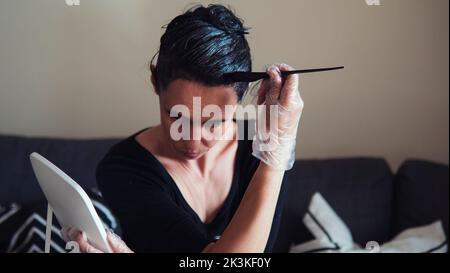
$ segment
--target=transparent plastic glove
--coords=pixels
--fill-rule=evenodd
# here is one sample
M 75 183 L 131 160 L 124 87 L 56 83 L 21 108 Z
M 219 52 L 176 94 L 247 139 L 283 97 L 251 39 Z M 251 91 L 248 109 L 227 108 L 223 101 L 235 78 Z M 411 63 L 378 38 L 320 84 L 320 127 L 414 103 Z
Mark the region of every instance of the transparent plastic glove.
M 255 138 L 253 141 L 253 156 L 254 156 L 273 168 L 279 170 L 291 170 L 295 161 L 295 152 L 297 131 L 304 105 L 299 92 L 299 77 L 295 74 L 282 79 L 279 71 L 289 71 L 294 69 L 286 64 L 271 65 L 266 71 L 270 76 L 270 80 L 263 80 L 258 91 L 258 105 L 266 105 L 265 111 L 259 111 Z
M 63 239 L 67 242 L 71 241 L 75 241 L 78 245 L 81 252 L 86 253 L 102 253 L 104 252 L 96 248 L 89 243 L 85 234 L 85 233 L 78 230 L 64 227 L 61 232 Z M 109 244 L 111 248 L 114 253 L 134 253 L 128 247 L 123 240 L 111 230 L 107 230 L 107 239 Z

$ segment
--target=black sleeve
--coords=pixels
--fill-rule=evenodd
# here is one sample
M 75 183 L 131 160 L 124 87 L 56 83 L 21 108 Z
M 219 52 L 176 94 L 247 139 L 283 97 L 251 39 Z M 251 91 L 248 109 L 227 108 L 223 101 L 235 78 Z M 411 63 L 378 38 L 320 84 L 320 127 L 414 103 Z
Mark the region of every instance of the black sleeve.
M 171 200 L 170 195 L 160 184 L 150 180 L 149 175 L 140 173 L 130 168 L 130 164 L 121 160 L 103 160 L 97 168 L 97 181 L 103 196 L 119 220 L 123 231 L 123 239 L 134 252 L 200 252 L 211 242 L 196 226 L 192 219 Z M 153 179 L 158 180 L 157 175 Z

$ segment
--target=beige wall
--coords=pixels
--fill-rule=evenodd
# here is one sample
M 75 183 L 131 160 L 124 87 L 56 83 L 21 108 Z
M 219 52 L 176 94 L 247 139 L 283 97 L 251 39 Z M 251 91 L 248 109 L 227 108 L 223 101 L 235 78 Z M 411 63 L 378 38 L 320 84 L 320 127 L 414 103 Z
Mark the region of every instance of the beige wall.
M 448 163 L 449 152 L 449 57 L 448 0 L 381 0 L 381 6 L 367 6 L 364 0 L 318 0 L 248 1 L 221 1 L 230 4 L 253 30 L 248 37 L 253 51 L 254 70 L 261 70 L 266 63 L 286 62 L 298 68 L 332 65 L 346 65 L 345 71 L 303 76 L 301 82 L 301 90 L 306 106 L 299 135 L 298 158 L 322 158 L 348 156 L 379 156 L 387 158 L 394 168 L 406 158 L 422 158 Z M 193 1 L 139 0 L 82 0 L 79 7 L 68 7 L 63 0 L 0 0 L 0 133 L 40 136 L 85 137 L 126 136 L 146 126 L 156 124 L 159 119 L 157 97 L 153 94 L 148 79 L 147 62 L 156 51 L 162 31 L 161 26 L 167 23 Z

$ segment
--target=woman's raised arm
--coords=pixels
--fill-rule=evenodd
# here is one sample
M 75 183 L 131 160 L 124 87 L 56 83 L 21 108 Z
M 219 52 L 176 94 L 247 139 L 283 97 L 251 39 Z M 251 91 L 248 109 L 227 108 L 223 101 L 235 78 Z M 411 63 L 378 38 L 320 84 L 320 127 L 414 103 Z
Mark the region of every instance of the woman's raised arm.
M 240 205 L 230 223 L 219 240 L 208 245 L 203 252 L 236 252 L 240 253 L 255 252 L 263 252 L 268 240 L 285 170 L 290 170 L 295 160 L 295 147 L 298 125 L 303 109 L 303 102 L 299 94 L 298 81 L 298 75 L 290 75 L 286 79 L 282 79 L 279 72 L 293 70 L 290 66 L 283 64 L 282 65 L 272 66 L 267 70 L 270 75 L 270 81 L 263 81 L 259 90 L 258 104 L 264 103 L 268 106 L 278 106 L 277 112 L 278 116 L 277 123 L 274 129 L 267 131 L 257 130 L 257 136 L 253 143 L 253 155 L 261 160 L 261 162 L 248 186 Z M 269 136 L 269 144 L 262 140 Z M 269 117 L 267 121 L 274 122 Z M 269 122 L 267 128 L 271 128 Z

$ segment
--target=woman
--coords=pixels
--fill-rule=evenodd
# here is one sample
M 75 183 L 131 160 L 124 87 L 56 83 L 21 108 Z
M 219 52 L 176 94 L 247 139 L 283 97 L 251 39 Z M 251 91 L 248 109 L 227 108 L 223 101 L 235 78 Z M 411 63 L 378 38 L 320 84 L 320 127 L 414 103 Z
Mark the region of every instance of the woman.
M 200 98 L 202 108 L 206 105 L 217 105 L 222 111 L 228 106 L 237 106 L 248 87 L 248 83 L 223 81 L 224 73 L 236 71 L 251 71 L 251 61 L 250 50 L 245 36 L 248 32 L 239 18 L 222 5 L 196 6 L 171 21 L 162 37 L 157 64 L 151 66 L 151 81 L 159 98 L 161 124 L 139 131 L 111 148 L 97 168 L 97 181 L 104 197 L 118 218 L 123 230 L 123 240 L 108 232 L 108 238 L 114 252 L 238 252 L 270 252 L 276 237 L 282 205 L 280 194 L 284 172 L 291 168 L 294 160 L 296 133 L 303 106 L 298 89 L 298 76 L 292 75 L 282 79 L 279 71 L 293 69 L 285 64 L 271 66 L 267 71 L 271 79 L 262 81 L 258 91 L 258 104 L 276 105 L 276 122 L 268 118 L 268 123 L 276 124 L 275 131 L 270 134 L 273 149 L 264 149 L 262 130 L 258 129 L 257 137 L 248 139 L 248 132 L 244 131 L 245 139 L 238 139 L 241 132 L 233 118 L 234 112 L 227 112 L 219 119 L 215 119 L 206 130 L 205 124 L 212 120 L 204 117 L 197 123 L 184 114 L 170 115 L 175 105 L 185 105 L 191 114 L 195 109 L 194 98 Z M 174 139 L 172 130 L 174 123 L 182 120 L 189 125 L 189 133 L 197 132 L 202 136 L 198 139 Z M 80 232 L 74 236 L 83 252 L 100 252 L 85 240 Z M 215 138 L 204 138 L 211 133 Z

